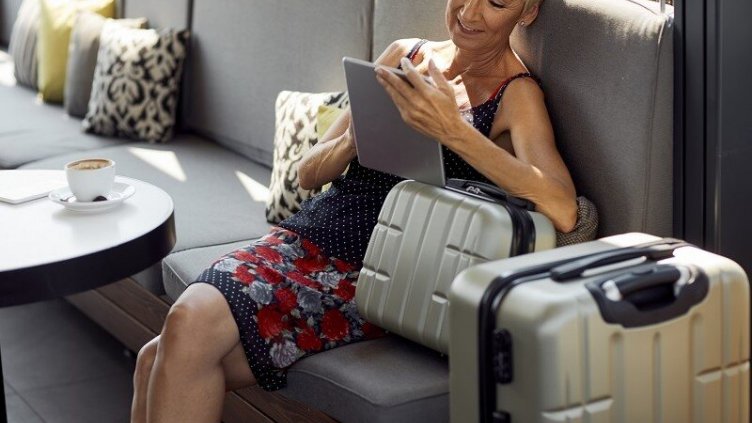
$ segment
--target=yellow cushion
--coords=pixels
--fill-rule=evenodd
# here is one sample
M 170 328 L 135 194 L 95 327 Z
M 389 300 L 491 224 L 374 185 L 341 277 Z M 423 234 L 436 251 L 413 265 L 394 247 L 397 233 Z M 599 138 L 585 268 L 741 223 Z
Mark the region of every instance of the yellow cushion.
M 320 141 L 326 132 L 331 126 L 334 122 L 344 111 L 344 110 L 335 106 L 325 105 L 320 105 L 317 112 L 317 137 Z
M 344 111 L 344 110 L 334 106 L 324 105 L 320 105 L 317 112 L 317 121 L 316 125 L 317 131 L 317 139 L 321 140 L 326 132 L 334 122 Z M 322 188 L 322 192 L 328 190 L 332 184 L 327 182 Z M 344 173 L 347 174 L 347 168 Z
M 40 17 L 37 41 L 38 77 L 38 88 L 43 100 L 47 102 L 62 102 L 66 75 L 69 42 L 72 28 L 78 12 L 85 10 L 97 13 L 108 18 L 115 18 L 115 0 L 40 0 Z

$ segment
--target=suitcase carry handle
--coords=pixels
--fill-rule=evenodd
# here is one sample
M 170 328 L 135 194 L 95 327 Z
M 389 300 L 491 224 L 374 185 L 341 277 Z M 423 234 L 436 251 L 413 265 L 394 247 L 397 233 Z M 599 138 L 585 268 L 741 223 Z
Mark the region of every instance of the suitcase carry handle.
M 535 205 L 530 201 L 517 197 L 512 196 L 502 189 L 496 186 L 484 182 L 453 178 L 449 178 L 446 183 L 446 187 L 452 190 L 457 191 L 486 200 L 496 202 L 506 202 L 529 211 L 534 211 Z
M 588 282 L 585 286 L 593 297 L 600 311 L 604 322 L 621 325 L 626 328 L 639 327 L 661 323 L 686 314 L 691 308 L 705 299 L 709 290 L 709 279 L 701 269 L 691 265 L 661 264 L 649 263 L 615 277 Z
M 684 242 L 672 242 L 676 240 L 669 240 L 667 244 L 648 247 L 628 247 L 607 252 L 588 257 L 553 268 L 550 273 L 551 279 L 560 282 L 580 277 L 584 271 L 594 268 L 642 257 L 655 261 L 671 257 L 676 249 L 691 245 Z
M 659 286 L 673 284 L 680 280 L 682 276 L 682 272 L 674 266 L 668 265 L 659 265 L 646 269 L 636 270 L 611 280 L 613 284 L 618 290 L 622 298 L 626 297 L 637 292 L 650 289 Z

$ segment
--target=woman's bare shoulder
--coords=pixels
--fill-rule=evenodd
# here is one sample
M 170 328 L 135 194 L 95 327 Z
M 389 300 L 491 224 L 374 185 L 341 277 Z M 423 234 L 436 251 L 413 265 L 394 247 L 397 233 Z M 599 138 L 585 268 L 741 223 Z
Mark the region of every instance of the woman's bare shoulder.
M 520 77 L 514 79 L 508 83 L 504 90 L 499 105 L 499 111 L 494 120 L 494 129 L 499 132 L 508 130 L 515 124 L 527 125 L 528 124 L 537 125 L 543 120 L 548 121 L 549 117 L 546 109 L 544 93 L 536 80 L 530 77 Z

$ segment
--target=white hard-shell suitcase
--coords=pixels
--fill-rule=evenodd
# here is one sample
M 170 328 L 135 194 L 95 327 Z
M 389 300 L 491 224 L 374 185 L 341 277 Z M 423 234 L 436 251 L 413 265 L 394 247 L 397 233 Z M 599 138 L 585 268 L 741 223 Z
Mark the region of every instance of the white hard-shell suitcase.
M 666 240 L 643 234 L 625 234 L 590 242 L 483 264 L 466 270 L 455 279 L 450 292 L 450 410 L 452 422 L 538 423 L 569 422 L 601 422 L 724 423 L 749 421 L 749 398 L 750 316 L 748 279 L 740 266 L 730 260 L 676 240 Z
M 399 182 L 388 194 L 369 242 L 356 288 L 356 303 L 361 314 L 367 320 L 397 334 L 444 353 L 448 350 L 447 294 L 452 280 L 463 269 L 487 261 L 552 248 L 556 242 L 556 234 L 551 222 L 542 214 L 532 211 L 532 204 L 522 200 L 508 197 L 499 188 L 480 183 L 461 180 L 449 180 L 447 189 L 412 181 Z

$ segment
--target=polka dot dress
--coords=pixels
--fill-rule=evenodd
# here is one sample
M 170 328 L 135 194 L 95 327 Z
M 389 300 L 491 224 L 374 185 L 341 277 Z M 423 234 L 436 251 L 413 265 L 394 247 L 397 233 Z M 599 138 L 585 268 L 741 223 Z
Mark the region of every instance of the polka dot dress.
M 329 190 L 304 202 L 301 206 L 301 211 L 281 222 L 280 226 L 298 233 L 314 242 L 330 255 L 355 263 L 362 261 L 373 229 L 376 225 L 379 212 L 388 193 L 402 178 L 389 174 L 363 167 L 356 158 L 350 164 L 347 174 L 333 181 Z M 503 81 L 487 101 L 468 110 L 463 115 L 479 132 L 488 137 L 504 91 L 512 80 L 522 77 L 531 77 L 538 80 L 529 73 L 520 73 Z M 442 147 L 446 177 L 472 180 L 491 183 L 487 178 L 473 168 L 458 155 L 443 145 Z M 421 40 L 411 51 L 408 56 L 412 60 L 426 40 Z
M 239 329 L 240 340 L 251 370 L 259 386 L 266 390 L 280 389 L 286 385 L 286 369 L 300 358 L 357 341 L 383 336 L 384 331 L 366 321 L 360 316 L 354 303 L 355 285 L 359 272 L 358 268 L 342 260 L 324 255 L 319 247 L 295 233 L 275 226 L 270 233 L 246 247 L 230 253 L 217 260 L 201 274 L 195 283 L 208 283 L 216 287 L 225 297 Z
M 390 189 L 404 179 L 361 166 L 356 158 L 351 162 L 347 174 L 333 181 L 330 190 L 304 201 L 299 212 L 282 222 L 267 235 L 246 247 L 223 256 L 201 274 L 195 283 L 208 283 L 216 287 L 226 298 L 239 329 L 241 343 L 250 367 L 259 385 L 266 390 L 280 389 L 286 385 L 286 369 L 300 358 L 349 343 L 384 335 L 381 329 L 364 321 L 357 311 L 354 296 L 357 278 L 368 242 L 382 205 Z M 504 89 L 513 79 L 532 75 L 523 73 L 507 79 L 485 103 L 474 107 L 462 115 L 488 138 Z M 446 178 L 460 178 L 491 183 L 451 150 L 442 146 Z M 426 40 L 421 40 L 407 56 L 412 60 Z

